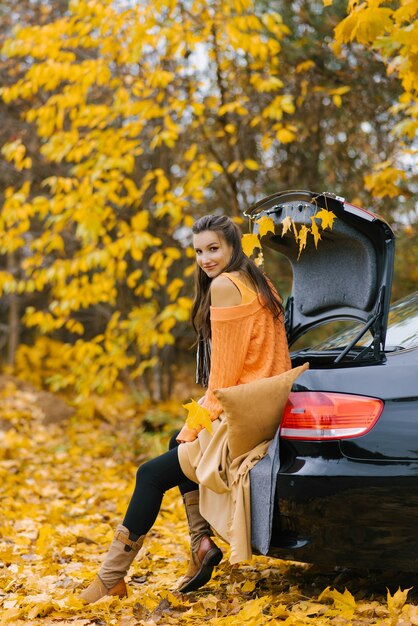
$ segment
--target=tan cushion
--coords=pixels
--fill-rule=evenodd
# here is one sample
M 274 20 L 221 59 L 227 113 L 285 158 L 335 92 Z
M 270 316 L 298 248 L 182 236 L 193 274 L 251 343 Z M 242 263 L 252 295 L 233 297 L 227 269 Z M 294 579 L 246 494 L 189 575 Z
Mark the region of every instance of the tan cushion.
M 262 442 L 273 438 L 280 424 L 286 403 L 293 384 L 300 374 L 309 368 L 309 363 L 305 364 L 273 377 L 260 379 L 244 384 L 232 387 L 215 390 L 214 394 L 220 402 L 225 411 L 228 430 L 228 441 L 231 458 L 234 459 L 248 452 Z

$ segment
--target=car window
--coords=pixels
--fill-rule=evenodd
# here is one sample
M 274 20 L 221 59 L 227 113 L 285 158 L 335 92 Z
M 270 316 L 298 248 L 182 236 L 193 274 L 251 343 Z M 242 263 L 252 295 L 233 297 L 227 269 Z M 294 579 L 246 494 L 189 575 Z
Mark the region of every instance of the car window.
M 405 349 L 418 347 L 418 292 L 415 293 L 393 304 L 389 312 L 388 327 L 386 338 L 386 349 L 401 348 Z M 344 347 L 360 332 L 363 325 L 359 324 L 347 331 L 333 335 L 314 346 L 314 350 L 329 350 Z M 368 332 L 361 338 L 356 345 L 361 346 L 368 345 L 372 339 L 372 335 Z
M 418 291 L 416 293 L 398 302 L 392 307 L 389 315 L 388 328 L 386 339 L 386 347 L 397 346 L 407 349 L 408 348 L 418 347 Z

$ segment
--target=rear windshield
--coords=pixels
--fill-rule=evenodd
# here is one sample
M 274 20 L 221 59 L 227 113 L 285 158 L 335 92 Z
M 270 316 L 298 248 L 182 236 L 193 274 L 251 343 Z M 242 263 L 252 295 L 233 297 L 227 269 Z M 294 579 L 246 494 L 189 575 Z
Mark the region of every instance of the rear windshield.
M 414 294 L 394 304 L 390 311 L 389 316 L 388 328 L 386 340 L 386 347 L 392 346 L 396 347 L 409 348 L 418 347 L 418 292 L 415 292 Z
M 388 326 L 386 338 L 386 350 L 397 349 L 408 349 L 418 347 L 418 292 L 415 293 L 403 299 L 398 301 L 392 305 L 389 313 Z M 327 350 L 344 347 L 352 340 L 361 329 L 361 325 L 356 325 L 355 327 L 346 332 L 337 334 L 320 343 L 315 346 L 315 350 Z M 358 346 L 367 345 L 371 340 L 371 333 L 367 333 L 357 344 Z

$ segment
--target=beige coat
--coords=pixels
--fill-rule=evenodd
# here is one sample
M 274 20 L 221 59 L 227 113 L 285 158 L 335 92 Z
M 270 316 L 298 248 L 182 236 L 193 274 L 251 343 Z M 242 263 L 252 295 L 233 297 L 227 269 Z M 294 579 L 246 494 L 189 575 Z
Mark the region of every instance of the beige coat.
M 230 562 L 234 563 L 251 559 L 252 555 L 251 542 L 251 520 L 250 481 L 249 472 L 254 465 L 265 456 L 270 442 L 263 442 L 249 452 L 231 461 L 229 454 L 227 435 L 227 425 L 223 414 L 212 423 L 213 431 L 211 435 L 206 429 L 201 431 L 195 441 L 180 444 L 178 449 L 180 466 L 185 475 L 193 481 L 199 483 L 201 513 L 220 537 L 230 544 Z

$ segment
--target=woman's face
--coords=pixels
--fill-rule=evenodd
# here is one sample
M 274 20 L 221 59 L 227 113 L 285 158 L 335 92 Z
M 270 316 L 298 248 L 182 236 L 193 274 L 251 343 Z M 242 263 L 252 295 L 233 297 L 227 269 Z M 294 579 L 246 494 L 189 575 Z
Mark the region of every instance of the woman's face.
M 193 236 L 193 244 L 196 254 L 196 261 L 198 266 L 206 273 L 209 278 L 214 278 L 223 272 L 225 268 L 229 263 L 231 259 L 233 250 L 232 245 L 229 245 L 224 238 L 219 232 L 207 230 Z

